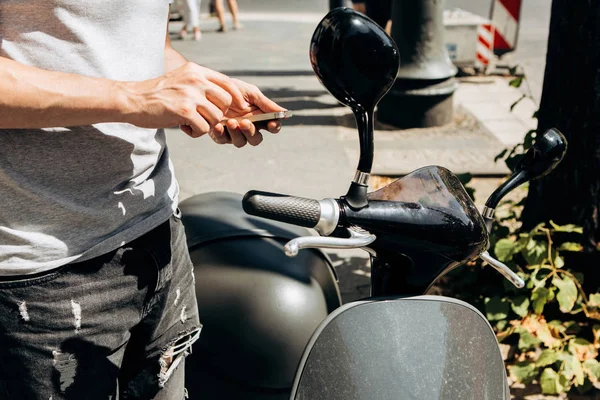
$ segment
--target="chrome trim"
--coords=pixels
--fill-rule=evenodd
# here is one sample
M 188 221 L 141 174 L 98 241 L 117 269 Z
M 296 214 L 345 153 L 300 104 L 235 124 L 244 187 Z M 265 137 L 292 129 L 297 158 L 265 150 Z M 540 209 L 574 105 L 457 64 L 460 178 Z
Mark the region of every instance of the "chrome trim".
M 351 236 L 350 238 L 320 237 L 315 236 L 301 237 L 290 240 L 284 247 L 285 254 L 289 257 L 295 257 L 298 253 L 300 249 L 307 248 L 333 248 L 344 249 L 359 248 L 367 246 L 376 240 L 376 236 L 364 231 L 367 233 L 360 233 L 352 230 L 348 230 Z
M 514 285 L 514 286 L 518 288 L 522 288 L 525 286 L 525 282 L 515 273 L 507 266 L 503 263 L 495 259 L 486 251 L 480 254 L 480 258 L 486 262 L 495 269 Z
M 490 208 L 486 206 L 483 208 L 482 215 L 485 218 L 493 219 L 495 213 L 495 209 L 494 208 Z
M 319 221 L 314 229 L 322 236 L 328 236 L 336 229 L 339 220 L 340 210 L 338 203 L 333 199 L 330 198 L 319 201 L 321 212 Z
M 354 177 L 353 182 L 363 186 L 368 186 L 369 181 L 370 177 L 370 174 L 357 170 Z

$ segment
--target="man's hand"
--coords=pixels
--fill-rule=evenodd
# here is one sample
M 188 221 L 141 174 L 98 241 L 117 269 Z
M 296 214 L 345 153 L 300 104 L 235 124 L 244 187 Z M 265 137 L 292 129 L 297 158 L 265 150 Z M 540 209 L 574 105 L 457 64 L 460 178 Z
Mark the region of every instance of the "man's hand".
M 241 104 L 245 101 L 241 92 L 231 79 L 219 73 L 192 63 L 187 63 L 182 66 L 160 77 L 145 81 L 129 83 L 132 111 L 129 122 L 140 127 L 153 128 L 161 128 L 179 125 L 189 127 L 186 132 L 193 137 L 198 137 L 210 132 L 221 121 L 233 102 Z
M 256 114 L 285 111 L 286 110 L 268 98 L 255 86 L 237 79 L 232 79 L 233 83 L 238 87 L 244 99 L 243 103 L 232 102 L 229 110 L 225 113 L 225 117 L 229 118 L 226 124 L 227 134 L 217 126 L 213 131 L 211 136 L 216 143 L 231 143 L 237 147 L 242 147 L 247 143 L 253 146 L 260 144 L 264 138 L 259 130 L 264 129 L 272 133 L 277 133 L 281 130 L 281 125 L 279 121 L 268 121 L 253 123 L 246 119 L 239 119 Z
M 258 129 L 265 128 L 275 134 L 281 129 L 279 122 L 271 121 L 267 124 L 254 124 L 246 119 L 238 121 L 231 119 L 227 121 L 227 132 L 221 121 L 226 117 L 237 118 L 264 112 L 284 111 L 281 107 L 267 98 L 254 86 L 192 63 L 188 63 L 158 78 L 128 84 L 132 95 L 132 111 L 128 122 L 141 127 L 158 128 L 179 125 L 184 132 L 192 137 L 198 137 L 208 133 L 216 143 L 232 143 L 237 147 L 241 147 L 248 143 L 256 145 L 263 141 Z

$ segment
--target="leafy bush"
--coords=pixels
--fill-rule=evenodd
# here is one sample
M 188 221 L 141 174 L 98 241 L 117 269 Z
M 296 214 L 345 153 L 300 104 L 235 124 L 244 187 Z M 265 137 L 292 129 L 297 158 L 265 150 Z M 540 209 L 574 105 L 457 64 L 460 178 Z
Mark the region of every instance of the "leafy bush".
M 527 283 L 523 289 L 515 288 L 489 267 L 485 268 L 479 263 L 455 272 L 444 288 L 451 291 L 453 295 L 478 306 L 493 326 L 500 342 L 510 345 L 514 353 L 506 361 L 510 377 L 515 381 L 525 384 L 539 384 L 543 394 L 559 394 L 575 389 L 584 394 L 600 382 L 600 364 L 598 360 L 598 350 L 600 346 L 600 321 L 600 297 L 600 293 L 586 294 L 582 288 L 583 274 L 571 271 L 565 263 L 565 252 L 579 252 L 583 248 L 577 241 L 583 229 L 572 225 L 560 226 L 553 223 L 539 225 L 527 232 L 519 231 L 519 215 L 522 208 L 522 203 L 506 202 L 498 211 L 498 221 L 491 235 L 491 249 L 497 258 L 513 269 Z M 471 291 L 475 284 L 477 292 Z

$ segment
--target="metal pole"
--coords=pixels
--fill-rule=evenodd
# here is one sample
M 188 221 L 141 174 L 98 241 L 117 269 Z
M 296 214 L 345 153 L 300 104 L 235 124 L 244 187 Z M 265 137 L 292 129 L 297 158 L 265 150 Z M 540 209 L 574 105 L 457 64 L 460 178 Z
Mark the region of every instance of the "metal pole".
M 380 102 L 378 108 L 378 120 L 402 128 L 418 128 L 444 125 L 452 121 L 453 111 L 453 94 L 459 83 L 453 78 L 457 70 L 450 60 L 445 44 L 444 35 L 443 14 L 444 0 L 393 0 L 392 9 L 392 37 L 398 45 L 400 56 L 400 66 L 396 82 L 391 90 Z

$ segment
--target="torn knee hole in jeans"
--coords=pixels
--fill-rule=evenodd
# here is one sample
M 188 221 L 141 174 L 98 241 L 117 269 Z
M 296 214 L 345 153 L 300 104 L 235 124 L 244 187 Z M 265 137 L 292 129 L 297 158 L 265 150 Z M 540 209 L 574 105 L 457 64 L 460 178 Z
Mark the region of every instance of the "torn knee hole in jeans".
M 191 353 L 191 347 L 193 344 L 200 336 L 201 327 L 197 327 L 190 331 L 182 333 L 180 337 L 174 340 L 165 347 L 159 359 L 160 369 L 158 380 L 159 387 L 163 388 L 169 378 L 181 362 L 185 356 Z

